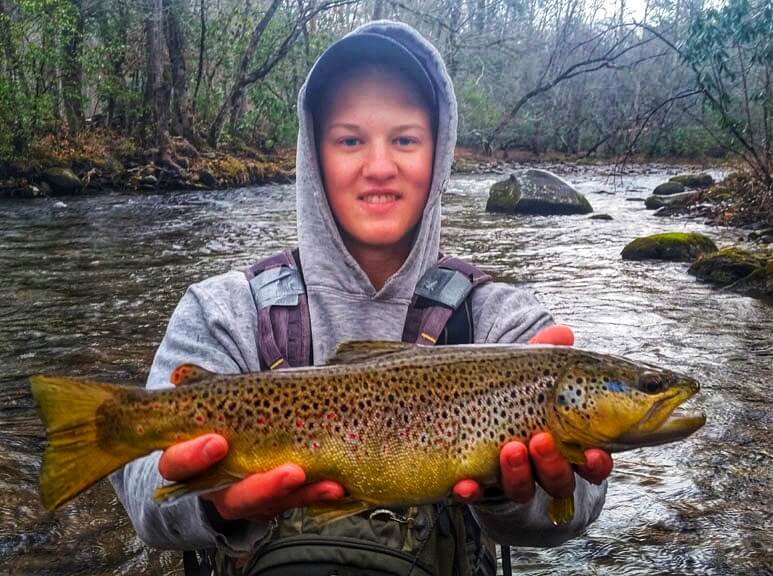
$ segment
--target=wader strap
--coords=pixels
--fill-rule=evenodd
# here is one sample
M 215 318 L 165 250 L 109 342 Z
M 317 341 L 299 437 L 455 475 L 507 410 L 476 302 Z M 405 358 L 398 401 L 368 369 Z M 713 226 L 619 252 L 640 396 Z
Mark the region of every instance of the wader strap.
M 295 252 L 285 251 L 258 262 L 244 270 L 251 289 L 258 313 L 257 343 L 261 359 L 267 368 L 272 369 L 310 365 L 311 340 L 308 302 L 301 271 Z
M 407 314 L 402 341 L 426 345 L 436 345 L 450 318 L 476 286 L 491 280 L 491 277 L 472 265 L 460 259 L 452 257 L 442 257 L 435 267 L 429 269 L 422 277 L 417 285 Z

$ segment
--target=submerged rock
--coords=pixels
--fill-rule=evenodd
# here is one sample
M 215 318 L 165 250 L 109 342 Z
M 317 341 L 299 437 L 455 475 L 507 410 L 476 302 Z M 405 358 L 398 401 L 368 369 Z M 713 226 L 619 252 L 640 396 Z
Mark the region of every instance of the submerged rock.
M 681 208 L 688 205 L 700 197 L 700 193 L 690 191 L 667 196 L 659 195 L 653 195 L 648 197 L 645 201 L 646 208 L 651 209 L 656 209 L 668 206 L 674 208 Z
M 671 195 L 681 193 L 685 191 L 685 187 L 681 183 L 675 182 L 666 182 L 656 187 L 653 192 L 654 195 Z
M 42 175 L 43 179 L 49 183 L 54 194 L 71 194 L 79 191 L 83 188 L 81 181 L 73 171 L 67 168 L 49 168 L 44 171 Z
M 671 182 L 677 182 L 688 188 L 697 188 L 701 189 L 710 187 L 714 184 L 714 180 L 711 175 L 704 173 L 698 174 L 684 174 L 672 177 L 668 180 Z
M 700 258 L 690 266 L 688 272 L 702 280 L 713 283 L 733 291 L 754 296 L 764 296 L 773 299 L 773 256 L 765 253 L 754 253 L 731 247 Z
M 544 170 L 531 169 L 511 174 L 508 179 L 496 183 L 491 187 L 485 211 L 538 215 L 589 214 L 593 210 L 588 200 L 568 183 L 554 174 Z
M 717 247 L 711 239 L 699 233 L 670 232 L 641 237 L 627 244 L 621 253 L 623 260 L 640 260 L 651 259 L 675 261 L 691 261 L 704 254 L 718 251 Z
M 589 217 L 589 219 L 598 220 L 602 220 L 606 221 L 613 220 L 612 216 L 608 214 L 602 214 L 604 213 L 600 214 L 594 214 Z

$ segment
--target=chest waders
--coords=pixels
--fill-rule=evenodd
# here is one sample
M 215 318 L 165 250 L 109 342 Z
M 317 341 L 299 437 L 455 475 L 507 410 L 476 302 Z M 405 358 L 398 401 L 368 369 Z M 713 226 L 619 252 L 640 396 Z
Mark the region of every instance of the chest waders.
M 371 510 L 319 527 L 306 516 L 303 509 L 287 510 L 274 521 L 271 534 L 258 550 L 239 558 L 229 557 L 219 551 L 206 551 L 200 559 L 194 552 L 184 552 L 185 576 L 217 575 L 229 576 L 494 576 L 497 568 L 494 542 L 483 535 L 467 506 L 449 499 L 441 503 L 396 509 Z M 258 312 L 256 339 L 263 369 L 307 366 L 313 364 L 309 312 L 298 249 L 283 252 L 262 260 L 245 269 Z M 469 296 L 473 289 L 492 279 L 472 265 L 457 258 L 441 257 L 435 266 L 424 274 L 417 285 L 407 314 L 402 341 L 424 345 L 473 343 L 473 324 Z M 509 567 L 509 547 L 502 546 L 503 567 Z

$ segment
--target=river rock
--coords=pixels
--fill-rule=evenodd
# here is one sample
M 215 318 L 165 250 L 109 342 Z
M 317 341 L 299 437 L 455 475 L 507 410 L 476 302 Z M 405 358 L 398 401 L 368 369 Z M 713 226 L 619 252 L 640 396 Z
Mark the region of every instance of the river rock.
M 649 209 L 656 209 L 665 207 L 676 208 L 682 208 L 690 204 L 700 197 L 700 192 L 688 191 L 687 192 L 679 193 L 667 196 L 657 195 L 649 196 L 645 201 L 645 206 Z
M 717 251 L 717 247 L 712 240 L 701 234 L 695 233 L 672 232 L 652 235 L 636 239 L 625 246 L 621 254 L 624 260 L 639 260 L 652 259 L 674 261 L 692 261 L 701 255 Z
M 584 214 L 591 213 L 593 209 L 587 199 L 564 180 L 552 173 L 544 170 L 533 169 L 512 173 L 508 179 L 496 183 L 491 187 L 485 211 L 538 215 L 553 215 Z
M 696 188 L 701 189 L 708 188 L 714 184 L 714 180 L 711 175 L 704 173 L 698 174 L 684 174 L 675 176 L 670 178 L 668 182 L 677 182 L 688 188 Z
M 213 187 L 218 186 L 218 181 L 212 173 L 205 169 L 198 170 L 198 178 L 201 183 L 206 186 Z
M 653 192 L 654 195 L 671 195 L 681 193 L 685 191 L 685 186 L 678 182 L 666 182 L 656 187 Z
M 713 254 L 707 255 L 699 259 L 690 266 L 688 272 L 702 280 L 710 282 L 737 292 L 755 296 L 764 296 L 773 299 L 773 255 L 762 253 L 754 253 L 732 247 L 723 249 Z
M 600 214 L 594 214 L 589 217 L 589 219 L 596 220 L 601 220 L 606 221 L 613 220 L 612 216 L 608 214 L 602 214 L 604 213 Z
M 81 190 L 82 184 L 79 178 L 69 168 L 47 168 L 42 175 L 43 179 L 50 184 L 54 194 L 71 194 Z

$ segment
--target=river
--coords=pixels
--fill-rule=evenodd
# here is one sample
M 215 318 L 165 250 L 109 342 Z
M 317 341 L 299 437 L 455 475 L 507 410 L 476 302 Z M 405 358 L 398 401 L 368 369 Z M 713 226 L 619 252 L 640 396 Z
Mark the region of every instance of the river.
M 487 190 L 497 176 L 458 176 L 452 179 L 444 205 L 444 250 L 473 260 L 503 279 L 530 285 L 559 321 L 574 327 L 577 347 L 618 354 L 685 371 L 702 381 L 702 392 L 693 404 L 707 412 L 708 424 L 685 442 L 618 454 L 604 512 L 584 535 L 552 550 L 515 549 L 512 556 L 515 573 L 533 575 L 773 574 L 773 478 L 770 405 L 773 376 L 773 307 L 768 303 L 711 288 L 686 274 L 686 263 L 623 262 L 619 251 L 634 237 L 662 231 L 699 231 L 723 245 L 736 242 L 743 233 L 681 218 L 656 218 L 637 200 L 680 169 L 653 165 L 613 179 L 611 167 L 551 167 L 587 195 L 596 212 L 611 214 L 612 221 L 592 220 L 585 216 L 527 217 L 484 213 Z M 141 385 L 170 314 L 188 284 L 248 263 L 295 240 L 294 189 L 288 184 L 234 190 L 137 195 L 132 193 L 2 202 L 0 208 L 0 575 L 182 574 L 180 554 L 147 549 L 138 539 L 106 481 L 55 513 L 44 512 L 37 497 L 37 476 L 45 437 L 28 391 L 27 376 L 34 373 L 54 373 Z

